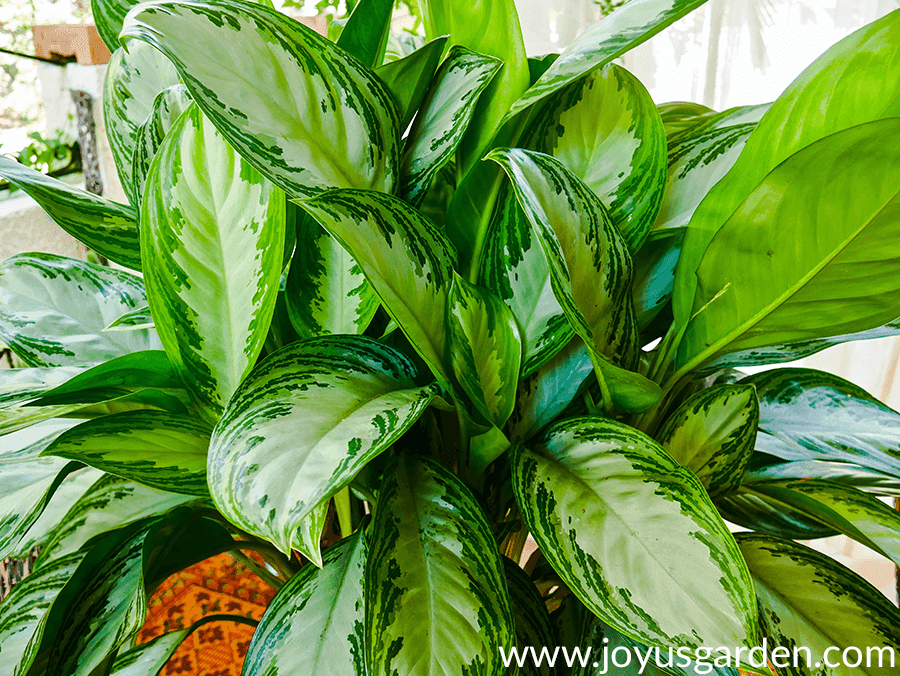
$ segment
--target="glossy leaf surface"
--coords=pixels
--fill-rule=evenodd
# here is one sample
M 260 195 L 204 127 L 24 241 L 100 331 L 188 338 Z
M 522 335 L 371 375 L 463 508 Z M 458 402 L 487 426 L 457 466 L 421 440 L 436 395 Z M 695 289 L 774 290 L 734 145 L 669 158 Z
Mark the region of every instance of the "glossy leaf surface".
M 129 15 L 123 31 L 123 40 L 143 40 L 161 50 L 174 64 L 194 99 L 238 153 L 292 197 L 307 196 L 328 188 L 362 188 L 391 192 L 397 179 L 399 122 L 397 110 L 389 92 L 373 73 L 340 48 L 288 16 L 245 0 L 154 0 Z M 196 44 L 207 44 L 208 49 L 195 49 Z M 228 43 L 228 50 L 215 48 Z
M 756 604 L 750 579 L 733 539 L 709 499 L 700 481 L 688 470 L 679 466 L 656 442 L 625 424 L 599 418 L 574 418 L 551 426 L 531 448 L 520 448 L 513 456 L 512 476 L 515 495 L 529 529 L 555 571 L 591 611 L 621 631 L 650 646 L 756 645 Z
M 126 272 L 52 254 L 33 253 L 14 256 L 0 264 L 0 339 L 10 346 L 25 363 L 32 366 L 56 366 L 93 365 L 132 352 L 159 347 L 155 334 L 145 331 L 118 333 L 102 330 L 116 318 L 133 309 L 146 305 L 144 286 L 140 278 Z
M 195 106 L 174 125 L 150 169 L 142 209 L 142 245 L 149 304 L 164 347 L 193 395 L 213 412 L 219 412 L 254 363 L 263 346 L 275 304 L 284 237 L 284 195 L 239 157 Z
M 433 77 L 441 61 L 448 38 L 443 36 L 430 41 L 425 45 L 404 57 L 385 64 L 376 69 L 376 73 L 391 93 L 399 109 L 400 121 L 399 129 L 406 130 L 416 113 L 430 86 Z
M 418 387 L 414 384 L 415 368 L 402 354 L 368 338 L 341 336 L 303 341 L 287 346 L 256 367 L 232 398 L 214 432 L 210 446 L 208 466 L 209 487 L 219 510 L 243 529 L 270 540 L 285 552 L 296 544 L 298 526 L 313 509 L 348 483 L 363 466 L 391 445 L 418 418 L 436 394 L 433 386 Z
M 207 454 L 210 430 L 195 418 L 158 411 L 135 411 L 104 417 L 83 423 L 61 435 L 43 451 L 43 455 L 75 460 L 109 473 L 165 491 L 208 497 L 206 477 Z
M 385 473 L 372 528 L 372 545 L 366 569 L 366 640 L 369 670 L 374 673 L 400 673 L 415 676 L 453 676 L 464 673 L 490 676 L 503 671 L 498 647 L 512 645 L 514 630 L 502 561 L 485 515 L 475 498 L 456 476 L 430 459 L 405 456 L 393 461 Z

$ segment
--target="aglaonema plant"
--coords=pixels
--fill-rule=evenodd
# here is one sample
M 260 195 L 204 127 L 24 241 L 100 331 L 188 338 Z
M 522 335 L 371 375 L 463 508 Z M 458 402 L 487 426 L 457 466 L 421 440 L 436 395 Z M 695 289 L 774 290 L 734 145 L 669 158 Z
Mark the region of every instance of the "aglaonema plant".
M 388 40 L 392 0 L 360 0 L 333 43 L 266 5 L 242 0 L 95 0 L 97 27 L 113 51 L 103 102 L 109 139 L 129 204 L 111 203 L 0 158 L 0 174 L 38 200 L 59 225 L 118 266 L 113 268 L 39 253 L 17 255 L 0 265 L 0 337 L 28 367 L 0 372 L 0 558 L 41 548 L 35 571 L 0 605 L 0 674 L 70 676 L 157 674 L 192 626 L 134 647 L 149 595 L 169 576 L 216 553 L 231 552 L 279 590 L 255 632 L 243 676 L 318 674 L 346 676 L 471 676 L 639 673 L 600 658 L 570 665 L 508 659 L 512 648 L 618 648 L 618 656 L 646 657 L 642 673 L 893 674 L 894 665 L 832 666 L 838 654 L 900 648 L 900 612 L 867 581 L 801 542 L 842 532 L 900 564 L 900 517 L 877 497 L 900 494 L 900 415 L 844 379 L 809 369 L 775 368 L 747 376 L 736 367 L 784 363 L 840 342 L 900 334 L 900 11 L 850 34 L 810 66 L 774 103 L 715 112 L 690 102 L 656 105 L 638 80 L 613 60 L 698 6 L 701 0 L 632 0 L 593 26 L 562 54 L 527 60 L 513 1 L 422 0 L 426 40 Z M 784 669 L 783 651 L 801 646 L 812 659 Z

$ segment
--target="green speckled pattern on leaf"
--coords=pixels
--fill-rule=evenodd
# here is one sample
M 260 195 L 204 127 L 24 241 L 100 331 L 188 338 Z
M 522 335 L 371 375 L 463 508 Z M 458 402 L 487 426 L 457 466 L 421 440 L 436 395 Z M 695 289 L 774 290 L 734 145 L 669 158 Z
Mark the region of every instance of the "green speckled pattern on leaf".
M 414 366 L 399 352 L 367 337 L 336 336 L 296 342 L 268 357 L 254 369 L 229 402 L 213 434 L 209 452 L 208 473 L 210 491 L 220 511 L 244 530 L 267 539 L 286 552 L 299 543 L 297 530 L 306 515 L 349 482 L 368 462 L 385 450 L 417 420 L 436 394 L 435 386 L 416 386 Z
M 531 448 L 520 447 L 513 455 L 512 476 L 515 496 L 529 529 L 550 563 L 579 599 L 607 623 L 649 646 L 755 646 L 757 612 L 751 581 L 734 541 L 697 478 L 688 470 L 679 466 L 655 441 L 627 425 L 602 418 L 574 418 L 553 425 L 537 439 Z
M 385 471 L 372 528 L 372 544 L 366 570 L 366 630 L 369 667 L 371 674 L 402 674 L 406 676 L 499 676 L 504 671 L 498 648 L 513 645 L 514 625 L 501 558 L 486 518 L 474 496 L 455 475 L 432 460 L 421 457 L 407 456 L 396 459 Z

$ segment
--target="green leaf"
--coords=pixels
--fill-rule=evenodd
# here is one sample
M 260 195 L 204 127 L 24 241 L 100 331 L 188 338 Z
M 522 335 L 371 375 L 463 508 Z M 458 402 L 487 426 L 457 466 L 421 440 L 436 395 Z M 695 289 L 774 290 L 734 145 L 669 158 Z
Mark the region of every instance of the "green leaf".
M 138 0 L 91 0 L 91 12 L 99 34 L 101 38 L 112 53 L 119 47 L 119 36 L 125 16 L 134 5 L 138 4 Z
M 16 255 L 0 264 L 0 337 L 29 366 L 69 366 L 92 365 L 132 352 L 158 347 L 156 336 L 149 331 L 103 332 L 104 328 L 121 315 L 146 304 L 144 286 L 140 278 L 126 272 L 52 254 L 32 253 Z
M 206 469 L 210 430 L 194 418 L 160 411 L 132 411 L 85 422 L 65 432 L 45 448 L 41 455 L 58 457 L 82 462 L 97 469 L 165 491 L 208 497 Z
M 161 491 L 111 475 L 104 475 L 72 506 L 41 551 L 36 567 L 41 568 L 57 558 L 79 550 L 86 544 L 106 533 L 170 511 L 177 507 L 197 501 L 196 497 Z
M 321 568 L 323 564 L 321 549 L 321 541 L 324 529 L 326 525 L 329 511 L 329 500 L 325 500 L 304 517 L 297 527 L 297 533 L 293 548 L 302 554 L 316 566 Z
M 719 180 L 725 176 L 737 160 L 756 124 L 749 123 L 715 128 L 702 133 L 681 135 L 671 140 L 668 146 L 668 171 L 664 198 L 657 219 L 653 226 L 654 231 L 687 227 L 698 206 Z
M 250 645 L 244 664 L 243 676 L 261 676 L 265 674 L 327 674 L 331 676 L 366 676 L 365 653 L 363 581 L 368 547 L 361 529 L 357 534 L 325 550 L 323 569 L 306 566 L 281 589 L 268 607 Z
M 44 624 L 44 617 L 58 594 L 74 573 L 85 554 L 78 552 L 57 559 L 50 564 L 32 573 L 15 586 L 0 607 L 0 676 L 12 676 L 26 673 L 34 657 L 34 651 L 27 648 L 32 640 L 39 641 Z
M 756 490 L 758 484 L 740 486 L 736 491 L 720 496 L 716 500 L 716 505 L 723 518 L 744 528 L 775 536 L 798 540 L 830 537 L 839 534 L 835 529 L 782 501 Z
M 64 383 L 74 376 L 85 371 L 84 367 L 71 366 L 67 367 L 43 367 L 12 369 L 0 369 L 0 407 L 5 408 L 18 403 L 37 398 L 58 384 Z
M 179 77 L 175 68 L 165 56 L 148 44 L 135 42 L 125 47 L 116 49 L 108 65 L 103 94 L 103 111 L 107 134 L 122 186 L 130 199 L 137 197 L 139 201 L 131 201 L 136 208 L 139 204 L 140 194 L 138 188 L 140 177 L 135 176 L 134 159 L 142 128 L 154 112 L 157 97 L 168 88 L 179 84 Z
M 819 663 L 821 667 L 792 669 L 773 662 L 780 674 L 795 676 L 841 676 L 849 672 L 847 667 L 829 668 L 825 666 L 825 651 L 832 646 L 839 648 L 828 655 L 832 663 L 839 661 L 843 650 L 848 647 L 858 648 L 864 656 L 873 653 L 873 662 L 877 666 L 880 647 L 888 648 L 890 653 L 896 653 L 900 647 L 900 613 L 895 606 L 876 589 L 853 572 L 826 556 L 797 543 L 764 535 L 743 533 L 736 536 L 744 558 L 751 571 L 759 600 L 762 628 L 771 644 L 786 647 L 790 655 L 795 646 L 806 648 L 813 664 Z M 854 667 L 851 673 L 869 676 L 889 676 L 896 673 L 895 666 Z
M 410 203 L 417 206 L 422 202 L 438 170 L 451 159 L 473 118 L 479 98 L 504 65 L 497 59 L 454 45 L 441 65 L 421 106 L 405 143 L 401 158 L 400 169 L 401 173 L 400 194 Z
M 395 319 L 414 347 L 443 384 L 450 382 L 445 358 L 447 301 L 456 254 L 443 234 L 420 213 L 402 201 L 389 195 L 368 191 L 328 191 L 317 197 L 297 202 L 304 209 L 338 240 L 357 262 L 389 314 Z
M 430 86 L 434 75 L 443 55 L 448 38 L 444 36 L 430 41 L 425 45 L 403 58 L 385 64 L 376 69 L 376 73 L 393 96 L 400 112 L 400 123 L 398 129 L 406 130 L 418 110 Z
M 397 180 L 399 127 L 398 114 L 390 94 L 375 74 L 330 41 L 285 15 L 245 0 L 153 0 L 129 15 L 122 34 L 129 43 L 140 39 L 160 49 L 172 61 L 194 99 L 238 153 L 292 197 L 306 197 L 327 188 L 363 188 L 391 193 Z
M 756 466 L 751 459 L 751 465 L 744 477 L 744 483 L 748 488 L 759 482 L 795 479 L 817 479 L 826 480 L 857 488 L 875 495 L 889 495 L 900 497 L 900 478 L 888 476 L 882 473 L 852 463 L 822 460 L 798 460 L 782 462 L 777 458 L 756 452 L 756 458 L 766 457 L 772 460 Z
M 358 0 L 349 17 L 337 41 L 337 45 L 351 54 L 366 66 L 373 68 L 380 65 L 383 59 L 391 24 L 391 20 L 394 4 L 393 0 Z
M 668 305 L 673 292 L 675 271 L 683 238 L 683 231 L 672 230 L 659 236 L 654 237 L 652 233 L 639 252 L 634 255 L 633 260 L 635 270 L 632 294 L 638 326 L 642 333 L 650 327 Z M 668 325 L 663 330 L 668 330 Z
M 868 122 L 900 115 L 900 64 L 900 56 L 883 46 L 900 40 L 900 12 L 895 11 L 848 36 L 824 53 L 799 76 L 767 111 L 748 140 L 739 160 L 709 194 L 692 217 L 676 279 L 674 310 L 677 326 L 684 327 L 703 303 L 697 297 L 698 281 L 695 275 L 710 243 L 726 222 L 752 200 L 751 193 L 760 196 L 757 186 L 766 184 L 765 177 L 792 155 L 831 134 Z M 868 181 L 866 186 L 847 188 L 848 192 L 871 195 L 877 187 Z M 847 207 L 833 204 L 822 213 L 843 213 Z M 785 233 L 799 233 L 803 230 L 792 223 Z M 743 273 L 749 278 L 756 278 L 756 274 L 742 265 Z M 814 196 L 811 190 L 805 193 L 806 204 Z M 821 178 L 824 168 L 816 167 L 815 175 Z M 889 172 L 880 183 L 882 188 L 888 181 Z M 772 217 L 759 214 L 760 222 Z M 862 177 L 868 172 L 857 165 Z M 758 235 L 750 232 L 747 241 Z M 804 186 L 811 177 L 804 175 Z M 804 234 L 801 241 L 808 242 L 808 236 Z
M 27 558 L 35 547 L 43 547 L 52 535 L 53 531 L 57 529 L 70 509 L 86 492 L 90 487 L 100 479 L 103 473 L 92 468 L 85 467 L 67 475 L 53 494 L 40 516 L 32 525 L 10 554 L 11 558 Z
M 894 236 L 900 199 L 900 118 L 867 123 L 834 134 L 802 150 L 777 167 L 758 185 L 716 235 L 696 272 L 698 283 L 692 320 L 688 323 L 678 354 L 679 373 L 684 373 L 718 354 L 866 330 L 883 325 L 900 315 L 900 296 L 893 275 L 887 274 L 900 253 L 900 246 Z M 682 250 L 681 266 L 688 246 L 689 231 Z M 859 296 L 866 296 L 866 303 L 857 303 Z M 676 306 L 679 289 L 676 275 Z M 877 174 L 879 181 L 868 180 Z
M 624 239 L 632 253 L 640 249 L 660 208 L 666 179 L 666 153 L 665 132 L 655 104 L 641 82 L 622 67 L 610 64 L 593 72 L 547 98 L 533 116 L 517 146 L 553 156 L 591 189 L 608 209 L 610 219 Z
M 57 225 L 74 237 L 113 262 L 140 271 L 139 235 L 134 210 L 127 206 L 110 201 L 44 175 L 9 158 L 0 156 L 0 176 L 20 188 L 37 202 Z
M 755 645 L 757 616 L 752 584 L 731 534 L 717 513 L 699 480 L 650 438 L 624 424 L 601 418 L 575 418 L 556 424 L 543 433 L 532 449 L 520 448 L 512 455 L 513 488 L 524 519 L 544 555 L 572 591 L 590 610 L 614 628 L 649 646 L 728 646 Z
M 335 334 L 362 334 L 369 325 L 379 306 L 378 297 L 357 263 L 341 244 L 299 207 L 291 203 L 302 214 L 297 223 L 297 241 L 286 283 L 285 296 L 289 320 L 300 338 L 309 338 Z
M 142 211 L 142 247 L 149 304 L 165 349 L 193 395 L 216 415 L 256 361 L 265 341 L 277 294 L 284 235 L 284 195 L 250 166 L 224 140 L 196 106 L 177 120 L 159 151 L 148 176 Z
M 426 34 L 429 39 L 448 34 L 452 45 L 459 45 L 478 53 L 498 59 L 505 65 L 485 93 L 475 112 L 473 125 L 469 129 L 460 149 L 460 165 L 464 173 L 480 158 L 509 107 L 530 85 L 530 76 L 524 41 L 514 0 L 494 0 L 490 2 L 460 2 L 456 0 L 427 0 L 420 3 Z
M 510 310 L 499 298 L 482 288 L 471 284 L 455 273 L 448 297 L 447 315 L 448 335 L 452 366 L 457 380 L 479 412 L 498 427 L 503 427 L 513 410 L 521 361 L 522 347 L 515 319 Z
M 717 115 L 716 111 L 700 103 L 683 101 L 675 101 L 659 104 L 658 109 L 665 128 L 667 139 L 683 132 L 689 131 L 703 121 L 707 115 Z
M 753 451 L 760 414 L 755 388 L 749 385 L 731 385 L 727 384 L 704 389 L 690 397 L 670 415 L 655 436 L 659 442 L 675 460 L 696 474 L 712 497 L 733 490 L 740 484 Z
M 879 499 L 854 488 L 827 481 L 801 480 L 758 483 L 753 486 L 754 491 L 793 508 L 812 519 L 820 522 L 832 530 L 843 533 L 885 556 L 900 566 L 900 515 Z
M 116 319 L 105 328 L 104 331 L 131 331 L 155 328 L 155 324 L 152 316 L 149 310 L 149 305 L 124 314 Z
M 88 369 L 75 374 L 57 386 L 42 392 L 35 403 L 39 405 L 74 403 L 88 403 L 96 400 L 95 392 L 99 391 L 104 393 L 111 389 L 120 388 L 129 389 L 156 388 L 164 390 L 178 389 L 182 384 L 163 350 L 144 350 L 120 356 Z
M 372 526 L 372 545 L 365 572 L 366 639 L 369 672 L 453 676 L 460 674 L 501 674 L 503 669 L 498 648 L 513 645 L 514 619 L 510 607 L 502 561 L 486 518 L 476 499 L 455 475 L 434 461 L 423 457 L 406 456 L 397 458 L 386 470 Z
M 886 325 L 865 331 L 802 341 L 783 345 L 768 346 L 724 354 L 710 361 L 710 369 L 731 367 L 769 365 L 795 361 L 817 353 L 830 347 L 852 341 L 886 338 L 900 335 L 900 318 Z
M 542 646 L 555 646 L 559 644 L 546 606 L 537 589 L 529 577 L 519 566 L 509 559 L 504 557 L 503 562 L 515 626 L 515 645 L 521 650 L 527 646 L 533 646 L 539 651 Z M 533 660 L 529 660 L 516 672 L 521 676 L 553 676 L 553 669 L 545 662 L 537 667 Z M 507 651 L 511 646 L 503 646 Z
M 45 617 L 43 634 L 39 642 L 36 662 L 48 673 L 57 676 L 86 676 L 111 661 L 109 656 L 143 625 L 148 611 L 144 577 L 145 542 L 153 538 L 154 525 L 143 524 L 130 527 L 104 538 L 89 551 L 56 598 Z
M 595 24 L 576 39 L 530 89 L 512 105 L 504 121 L 509 119 L 594 70 L 606 64 L 647 40 L 689 12 L 703 4 L 706 0 L 631 0 Z
M 132 205 L 140 205 L 148 172 L 153 159 L 161 146 L 166 135 L 178 119 L 190 106 L 192 100 L 185 86 L 178 84 L 169 87 L 158 94 L 146 119 L 134 132 L 134 148 L 131 162 L 132 172 L 131 183 L 127 186 L 130 190 L 129 199 Z
M 610 221 L 607 211 L 595 194 L 557 160 L 544 154 L 516 149 L 494 150 L 488 157 L 498 163 L 510 177 L 520 205 L 531 223 L 549 264 L 553 291 L 574 330 L 587 344 L 608 407 L 614 405 L 631 412 L 641 412 L 655 405 L 661 397 L 660 387 L 638 374 L 629 371 L 637 365 L 638 356 L 636 323 L 631 297 L 632 263 L 626 244 Z
M 209 451 L 208 474 L 209 489 L 219 509 L 231 521 L 250 533 L 264 537 L 286 552 L 298 545 L 297 528 L 312 510 L 351 481 L 359 470 L 398 439 L 418 418 L 436 394 L 434 386 L 417 387 L 413 381 L 416 375 L 413 364 L 399 353 L 367 337 L 335 336 L 292 343 L 260 363 L 234 394 L 214 432 Z
M 55 491 L 72 470 L 77 469 L 78 465 L 58 458 L 42 458 L 41 453 L 52 441 L 74 423 L 54 421 L 10 434 L 3 439 L 3 447 L 0 453 L 0 471 L 4 480 L 0 483 L 0 559 L 5 559 L 20 548 L 20 542 L 41 514 Z
M 786 460 L 821 460 L 852 463 L 888 476 L 900 478 L 900 415 L 857 386 L 834 375 L 810 369 L 783 368 L 746 377 L 742 382 L 756 387 L 760 405 L 760 419 L 757 449 Z
M 521 381 L 518 390 L 515 407 L 509 422 L 510 436 L 513 441 L 525 441 L 560 415 L 573 401 L 586 385 L 586 381 L 593 372 L 593 365 L 583 341 L 577 338 L 572 341 L 540 369 L 528 378 Z

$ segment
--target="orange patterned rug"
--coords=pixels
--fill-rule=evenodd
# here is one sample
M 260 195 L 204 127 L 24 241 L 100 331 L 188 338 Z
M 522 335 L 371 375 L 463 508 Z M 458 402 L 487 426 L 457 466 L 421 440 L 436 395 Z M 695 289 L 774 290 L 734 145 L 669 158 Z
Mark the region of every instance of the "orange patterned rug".
M 203 617 L 218 614 L 233 614 L 260 620 L 275 593 L 274 589 L 263 582 L 246 567 L 225 553 L 200 563 L 172 576 L 158 588 L 150 600 L 147 620 L 138 637 L 137 644 L 145 643 L 163 634 L 188 627 Z M 244 660 L 254 631 L 252 627 L 228 622 L 212 622 L 201 627 L 189 636 L 169 661 L 161 674 L 167 676 L 240 676 Z

